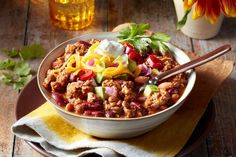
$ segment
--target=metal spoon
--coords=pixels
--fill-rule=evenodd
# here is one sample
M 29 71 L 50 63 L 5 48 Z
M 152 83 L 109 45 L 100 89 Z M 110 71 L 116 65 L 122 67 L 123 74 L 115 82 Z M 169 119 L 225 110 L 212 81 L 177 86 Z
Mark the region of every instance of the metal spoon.
M 159 75 L 153 78 L 146 83 L 142 86 L 139 89 L 139 93 L 144 90 L 145 86 L 150 84 L 155 85 L 161 80 L 166 79 L 177 74 L 184 72 L 188 70 L 206 63 L 222 55 L 231 50 L 231 46 L 227 44 L 226 44 L 202 56 L 184 64 L 178 66 L 172 69 L 162 73 Z

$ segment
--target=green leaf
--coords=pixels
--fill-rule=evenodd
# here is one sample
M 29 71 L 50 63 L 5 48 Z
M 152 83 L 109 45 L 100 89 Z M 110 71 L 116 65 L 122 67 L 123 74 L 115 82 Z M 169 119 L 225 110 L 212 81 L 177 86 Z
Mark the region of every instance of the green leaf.
M 166 44 L 162 42 L 158 42 L 159 48 L 159 50 L 163 56 L 166 52 L 170 52 L 169 48 Z
M 9 59 L 5 59 L 5 60 L 0 61 L 0 70 L 2 70 L 13 69 L 16 64 L 17 63 L 13 60 Z
M 138 38 L 140 39 L 136 39 L 133 43 L 134 47 L 141 52 L 142 51 L 144 51 L 148 49 L 146 48 L 150 45 L 148 44 L 152 42 L 151 39 L 147 38 Z
M 130 28 L 128 27 L 123 28 L 119 33 L 119 36 L 116 37 L 119 39 L 125 39 L 129 38 L 130 32 Z
M 38 58 L 42 58 L 45 54 L 45 52 L 41 45 L 37 44 L 31 44 L 33 45 L 25 46 L 21 49 L 19 53 L 22 59 L 23 58 L 25 60 Z
M 25 61 L 21 61 L 19 62 L 15 65 L 14 72 L 16 74 L 20 76 L 26 76 L 30 73 L 31 69 L 29 63 L 28 63 Z
M 130 26 L 126 27 L 119 32 L 121 34 L 117 37 L 122 40 L 123 39 L 131 39 L 138 35 L 143 35 L 147 29 L 148 30 L 150 27 L 150 25 L 148 24 L 137 24 L 134 23 L 130 24 Z
M 138 35 L 143 35 L 147 29 L 148 30 L 150 27 L 150 25 L 148 24 L 131 24 L 130 27 L 131 32 L 130 33 L 130 37 L 132 38 Z
M 16 80 L 15 81 L 13 85 L 13 88 L 18 91 L 19 91 L 31 80 L 32 76 L 33 75 L 28 75 L 26 76 L 20 77 Z
M 14 79 L 13 75 L 12 75 L 9 73 L 2 73 L 0 76 L 0 82 L 1 82 L 7 85 L 11 85 L 14 81 Z
M 136 24 L 134 23 L 129 26 L 121 30 L 119 35 L 118 38 L 120 39 L 119 42 L 127 42 L 134 46 L 135 49 L 139 51 L 139 53 L 143 53 L 144 52 L 150 47 L 153 49 L 160 51 L 163 55 L 169 48 L 168 47 L 164 42 L 169 42 L 171 39 L 171 37 L 166 34 L 162 33 L 156 33 L 150 36 L 151 35 L 146 35 L 145 33 L 150 27 L 150 25 L 148 24 Z
M 177 22 L 177 30 L 180 30 L 185 24 L 187 20 L 187 17 L 191 10 L 187 10 L 186 12 L 185 10 L 185 13 L 183 17 L 180 21 Z
M 156 40 L 164 41 L 165 42 L 169 42 L 171 39 L 172 38 L 168 35 L 164 33 L 156 33 L 152 35 L 151 38 L 151 39 Z
M 19 51 L 14 48 L 10 49 L 4 49 L 3 52 L 8 56 L 12 58 L 17 57 L 19 55 Z

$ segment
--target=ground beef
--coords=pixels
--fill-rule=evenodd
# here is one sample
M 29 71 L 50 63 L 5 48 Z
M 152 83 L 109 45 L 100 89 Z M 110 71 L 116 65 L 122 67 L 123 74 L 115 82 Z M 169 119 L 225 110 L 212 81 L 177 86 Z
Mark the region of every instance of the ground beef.
M 51 90 L 51 86 L 50 83 L 56 81 L 56 77 L 54 72 L 52 72 L 54 71 L 49 69 L 47 72 L 47 75 L 43 82 L 44 89 L 45 87 L 47 90 Z
M 72 54 L 74 54 L 77 47 L 73 44 L 68 44 L 65 49 L 64 57 L 66 61 Z
M 168 56 L 162 56 L 164 57 L 159 57 L 159 59 L 163 62 L 164 66 L 162 70 L 163 71 L 167 71 L 174 68 L 174 67 L 178 65 L 178 64 L 172 57 Z
M 76 48 L 75 52 L 76 50 L 76 54 L 80 54 L 78 55 L 82 56 L 87 53 L 88 50 L 91 45 L 90 43 L 82 41 L 77 41 L 79 42 L 75 43 Z
M 61 67 L 64 63 L 65 62 L 64 57 L 58 57 L 52 64 L 52 68 L 55 69 L 57 69 Z
M 67 86 L 66 92 L 65 94 L 67 99 L 77 98 L 84 99 L 86 98 L 88 93 L 94 91 L 94 87 L 92 83 L 92 80 L 82 81 L 78 80 L 78 81 L 70 83 Z
M 51 84 L 51 88 L 53 92 L 58 92 L 60 93 L 65 91 L 68 83 L 69 81 L 69 74 L 64 70 L 60 72 L 57 76 L 56 81 L 52 82 L 51 82 L 50 86 Z
M 134 84 L 132 81 L 114 80 L 106 80 L 102 82 L 102 86 L 105 87 L 109 87 L 113 88 L 113 94 L 111 95 L 109 95 L 108 100 L 106 100 L 105 99 L 104 104 L 106 115 L 108 117 L 124 117 L 128 118 L 135 117 L 136 113 L 136 110 L 132 108 L 131 109 L 130 103 L 135 99 L 136 95 L 134 91 Z
M 148 114 L 152 114 L 158 111 L 159 109 L 160 111 L 160 107 L 167 104 L 167 103 L 170 99 L 171 98 L 169 93 L 165 90 L 164 89 L 160 89 L 160 91 L 158 92 L 153 93 L 151 96 L 147 97 L 147 98 L 144 103 L 144 107 L 148 110 Z

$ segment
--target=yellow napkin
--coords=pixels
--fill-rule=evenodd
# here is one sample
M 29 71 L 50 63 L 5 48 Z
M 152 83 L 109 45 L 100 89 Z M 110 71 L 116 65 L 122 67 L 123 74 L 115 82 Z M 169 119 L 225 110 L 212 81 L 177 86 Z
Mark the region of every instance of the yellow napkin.
M 135 138 L 124 140 L 104 140 L 95 138 L 81 132 L 63 120 L 56 112 L 50 104 L 46 102 L 41 106 L 18 121 L 12 126 L 12 130 L 15 135 L 21 138 L 31 141 L 40 143 L 43 148 L 47 151 L 58 156 L 78 156 L 94 152 L 103 156 L 116 156 L 117 154 L 121 154 L 127 156 L 175 156 L 183 147 L 191 135 L 194 129 L 205 110 L 213 94 L 220 85 L 230 74 L 233 68 L 234 62 L 231 61 L 215 60 L 196 69 L 197 75 L 197 80 L 193 90 L 184 104 L 170 119 L 147 134 Z M 190 57 L 196 57 L 194 56 L 189 53 Z

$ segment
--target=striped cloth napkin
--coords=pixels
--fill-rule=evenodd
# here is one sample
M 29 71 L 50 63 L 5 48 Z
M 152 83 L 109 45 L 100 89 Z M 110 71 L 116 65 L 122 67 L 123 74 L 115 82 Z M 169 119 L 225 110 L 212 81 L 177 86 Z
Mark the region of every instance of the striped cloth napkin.
M 12 132 L 18 137 L 30 141 L 38 143 L 48 152 L 57 156 L 66 156 L 70 157 L 79 156 L 83 156 L 87 154 L 94 153 L 98 154 L 104 157 L 109 157 L 122 155 L 130 157 L 135 157 L 140 156 L 144 157 L 163 156 L 175 156 L 183 147 L 191 135 L 194 129 L 204 112 L 211 98 L 216 90 L 230 74 L 233 68 L 234 62 L 231 61 L 215 60 L 200 67 L 196 68 L 197 76 L 196 84 L 189 97 L 180 109 L 168 120 L 150 132 L 141 136 L 124 140 L 106 140 L 93 137 L 83 133 L 67 123 L 59 116 L 51 105 L 47 102 L 43 104 L 38 108 L 16 122 L 12 127 Z M 193 58 L 197 56 L 189 55 Z

